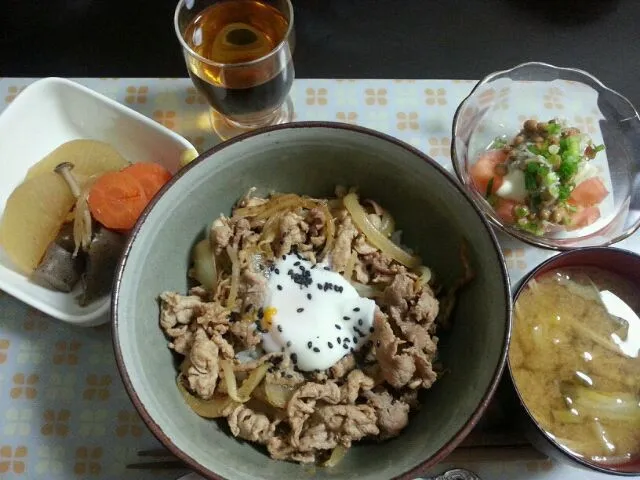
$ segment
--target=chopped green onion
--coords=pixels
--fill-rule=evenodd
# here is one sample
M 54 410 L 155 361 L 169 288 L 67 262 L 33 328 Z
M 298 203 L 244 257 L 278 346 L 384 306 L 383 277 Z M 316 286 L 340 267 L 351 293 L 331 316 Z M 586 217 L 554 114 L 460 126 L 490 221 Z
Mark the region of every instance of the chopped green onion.
M 550 168 L 545 165 L 540 165 L 538 169 L 538 175 L 543 178 L 546 177 L 550 172 Z
M 559 154 L 554 154 L 550 156 L 548 160 L 554 168 L 558 168 L 560 165 L 562 161 L 562 159 Z
M 523 223 L 518 222 L 518 224 L 517 224 L 519 228 L 532 234 L 538 236 L 542 235 L 544 232 L 540 225 L 539 225 L 535 222 L 521 222 Z
M 491 195 L 493 190 L 494 180 L 495 177 L 491 177 L 487 185 L 487 188 L 485 194 L 485 198 L 487 198 L 488 199 L 490 195 Z
M 562 183 L 565 183 L 571 180 L 576 174 L 578 170 L 578 161 L 571 158 L 566 158 L 568 159 L 563 159 L 558 170 L 558 174 Z
M 559 201 L 566 201 L 569 197 L 571 193 L 572 189 L 572 187 L 569 183 L 565 185 L 561 185 L 558 187 L 559 191 L 558 198 Z
M 546 187 L 550 187 L 550 186 L 555 184 L 559 181 L 559 177 L 556 173 L 552 171 L 548 171 L 548 167 L 546 172 L 545 174 L 542 178 L 543 183 Z
M 533 194 L 532 192 L 530 199 L 531 205 L 536 211 L 539 209 L 540 205 L 542 202 L 542 198 L 539 192 L 534 192 Z
M 540 155 L 541 152 L 540 151 L 535 145 L 528 145 L 527 147 L 528 151 L 534 154 L 535 155 Z
M 500 137 L 496 137 L 489 147 L 489 149 L 500 149 L 506 146 L 507 142 L 505 138 Z
M 518 218 L 522 218 L 527 216 L 529 213 L 529 209 L 524 205 L 518 205 L 514 210 L 515 214 Z
M 594 151 L 597 153 L 601 151 L 604 151 L 605 147 L 604 144 L 601 144 L 594 147 Z
M 550 121 L 547 125 L 547 129 L 548 134 L 552 135 L 556 135 L 560 134 L 561 130 L 561 126 L 553 121 Z
M 525 173 L 525 186 L 526 190 L 531 191 L 536 190 L 537 188 L 537 174 L 531 172 L 527 170 Z

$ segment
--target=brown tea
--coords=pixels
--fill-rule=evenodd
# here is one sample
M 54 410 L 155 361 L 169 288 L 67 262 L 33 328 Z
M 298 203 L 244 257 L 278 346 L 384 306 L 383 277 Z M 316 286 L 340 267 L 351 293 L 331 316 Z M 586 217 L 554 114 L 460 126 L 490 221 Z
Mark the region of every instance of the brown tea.
M 262 113 L 267 114 L 280 106 L 290 90 L 294 74 L 289 45 L 282 45 L 288 30 L 288 21 L 280 11 L 268 4 L 253 0 L 225 0 L 209 6 L 192 19 L 184 33 L 184 40 L 194 52 L 208 62 L 186 54 L 190 77 L 198 89 L 219 112 L 232 118 L 245 115 L 258 116 Z

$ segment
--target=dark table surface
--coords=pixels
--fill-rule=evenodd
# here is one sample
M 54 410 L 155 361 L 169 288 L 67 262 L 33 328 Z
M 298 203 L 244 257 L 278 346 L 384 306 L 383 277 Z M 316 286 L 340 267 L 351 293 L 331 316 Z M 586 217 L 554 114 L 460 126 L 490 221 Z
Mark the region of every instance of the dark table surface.
M 637 106 L 640 102 L 640 0 L 293 0 L 296 17 L 297 47 L 295 54 L 296 75 L 302 78 L 479 78 L 489 72 L 531 60 L 546 61 L 553 64 L 583 68 L 626 96 Z M 173 0 L 0 0 L 0 76 L 185 77 L 187 72 L 172 28 Z

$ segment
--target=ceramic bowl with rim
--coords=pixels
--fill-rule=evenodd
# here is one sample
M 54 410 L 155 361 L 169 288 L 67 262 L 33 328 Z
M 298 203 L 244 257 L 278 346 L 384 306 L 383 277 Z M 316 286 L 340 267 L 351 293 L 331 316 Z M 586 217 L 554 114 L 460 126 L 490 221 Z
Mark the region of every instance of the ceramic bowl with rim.
M 494 225 L 511 235 L 532 245 L 551 249 L 562 250 L 578 247 L 610 245 L 627 237 L 640 227 L 640 117 L 631 103 L 623 96 L 607 87 L 589 73 L 571 68 L 563 68 L 539 62 L 523 63 L 511 69 L 491 73 L 479 82 L 458 108 L 453 119 L 451 155 L 456 174 L 476 203 Z M 610 193 L 600 205 L 601 218 L 590 226 L 570 232 L 559 232 L 536 236 L 506 224 L 498 216 L 484 197 L 485 192 L 478 192 L 469 176 L 469 168 L 497 137 L 512 138 L 522 127 L 523 122 L 530 118 L 545 122 L 555 117 L 563 119 L 569 124 L 590 135 L 595 144 L 604 144 L 605 148 L 592 162 Z
M 234 138 L 205 153 L 178 173 L 155 199 L 136 225 L 118 270 L 113 299 L 113 336 L 118 368 L 131 399 L 148 427 L 171 452 L 206 478 L 236 480 L 298 478 L 350 478 L 371 479 L 412 478 L 450 453 L 478 420 L 497 386 L 510 332 L 510 288 L 502 255 L 490 225 L 458 183 L 432 160 L 410 146 L 378 132 L 337 123 L 303 122 L 264 129 Z M 477 277 L 459 296 L 451 330 L 440 338 L 440 359 L 449 371 L 424 395 L 423 406 L 399 437 L 383 443 L 357 444 L 340 464 L 328 471 L 318 467 L 311 474 L 308 467 L 270 459 L 264 450 L 232 437 L 225 426 L 199 417 L 188 408 L 176 387 L 175 360 L 159 327 L 158 295 L 165 291 L 186 292 L 188 264 L 192 245 L 219 214 L 228 214 L 236 201 L 255 185 L 262 194 L 272 191 L 291 192 L 319 197 L 332 196 L 336 185 L 358 185 L 363 195 L 379 202 L 391 211 L 403 233 L 403 242 L 417 249 L 423 260 L 447 284 L 460 274 L 459 248 L 464 237 L 468 241 Z
M 5 203 L 12 192 L 24 179 L 29 168 L 63 143 L 76 139 L 93 139 L 111 144 L 128 162 L 153 161 L 161 164 L 173 172 L 178 171 L 181 154 L 185 150 L 195 149 L 188 141 L 165 127 L 137 112 L 75 82 L 61 78 L 51 77 L 36 81 L 23 90 L 18 96 L 0 115 L 0 157 L 2 164 L 2 174 L 0 178 L 0 217 L 3 213 Z M 84 307 L 79 306 L 75 298 L 80 294 L 79 285 L 70 293 L 57 292 L 47 289 L 32 282 L 23 274 L 15 269 L 6 255 L 0 247 L 0 288 L 22 301 L 55 318 L 75 325 L 92 326 L 109 321 L 110 298 L 98 300 Z
M 522 279 L 514 295 L 514 305 L 516 305 L 520 295 L 528 286 L 530 282 L 544 274 L 557 269 L 572 267 L 595 267 L 616 274 L 631 283 L 640 294 L 640 255 L 630 251 L 617 248 L 605 247 L 591 247 L 571 250 L 552 257 L 539 265 Z M 635 476 L 640 475 L 640 457 L 627 463 L 617 464 L 605 464 L 592 462 L 585 459 L 560 445 L 554 438 L 543 429 L 527 406 L 523 398 L 520 394 L 513 374 L 511 364 L 508 359 L 508 367 L 509 375 L 505 376 L 505 380 L 511 387 L 511 392 L 516 398 L 512 405 L 520 405 L 519 409 L 513 412 L 514 416 L 519 419 L 527 438 L 538 449 L 554 459 L 586 470 L 622 476 Z

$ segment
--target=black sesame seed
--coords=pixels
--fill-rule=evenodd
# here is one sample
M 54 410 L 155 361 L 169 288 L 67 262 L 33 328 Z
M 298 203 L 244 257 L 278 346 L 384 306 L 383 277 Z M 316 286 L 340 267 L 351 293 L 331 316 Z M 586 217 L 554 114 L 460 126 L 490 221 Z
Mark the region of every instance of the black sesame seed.
M 331 270 L 330 267 L 326 266 L 325 265 L 324 270 L 329 271 Z
M 363 325 L 363 320 L 361 319 L 358 320 L 358 325 Z
M 301 307 L 297 309 L 297 313 L 302 313 L 304 310 L 305 309 Z
M 373 333 L 375 329 L 373 328 L 375 327 L 370 327 L 369 330 L 370 333 Z
M 298 363 L 297 362 L 297 355 L 296 353 L 292 353 L 291 355 L 291 359 L 294 364 Z
M 311 269 L 315 269 L 317 265 L 315 264 L 311 266 Z
M 299 260 L 298 262 L 297 260 L 294 264 L 294 266 L 299 266 L 300 264 Z
M 319 353 L 320 351 L 321 350 L 317 347 L 314 347 L 313 350 L 315 353 Z
M 260 307 L 257 314 L 258 316 L 258 318 L 262 319 L 264 315 L 264 311 L 262 307 Z
M 345 350 L 348 350 L 349 348 L 347 344 L 346 343 L 342 345 Z
M 285 377 L 290 379 L 291 377 L 292 379 L 293 375 L 289 373 L 285 374 Z
M 283 330 L 282 326 L 280 325 L 278 325 L 277 328 L 278 332 L 282 332 Z
M 356 343 L 357 343 L 358 339 L 357 341 L 357 337 L 354 336 L 353 338 L 353 342 Z
M 286 345 L 287 347 L 291 347 L 292 343 L 291 341 L 287 341 Z
M 316 339 L 319 339 L 319 336 L 316 336 Z
M 359 337 L 364 338 L 366 335 L 364 333 L 359 330 L 357 332 Z
M 333 348 L 333 344 L 331 342 L 327 342 L 328 347 L 331 349 Z
M 286 255 L 283 255 L 282 258 L 283 261 L 286 260 Z
M 277 289 L 281 291 L 283 288 L 281 285 L 277 285 Z
M 359 312 L 360 310 L 360 308 L 358 307 L 356 307 L 352 310 L 355 312 Z
M 311 349 L 312 347 L 312 342 L 310 341 L 308 342 L 307 343 L 307 348 Z
M 347 316 L 343 316 L 343 320 L 348 321 L 350 320 L 350 317 Z
M 341 337 L 336 337 L 337 343 L 340 344 L 341 342 Z
M 351 339 L 346 337 L 345 337 L 344 342 L 349 343 L 351 342 Z
M 350 348 L 350 352 L 353 353 L 355 352 L 354 348 Z
M 309 293 L 307 295 L 308 300 L 312 300 L 312 295 L 313 294 Z
M 336 329 L 341 330 L 341 326 L 337 324 L 334 325 Z
M 280 272 L 278 268 L 275 268 L 274 270 L 275 274 L 279 274 Z
M 318 282 L 317 287 L 321 290 L 323 289 L 323 285 L 319 283 Z
M 293 270 L 291 269 L 289 270 L 288 270 L 287 274 L 291 276 L 292 274 L 293 276 Z

